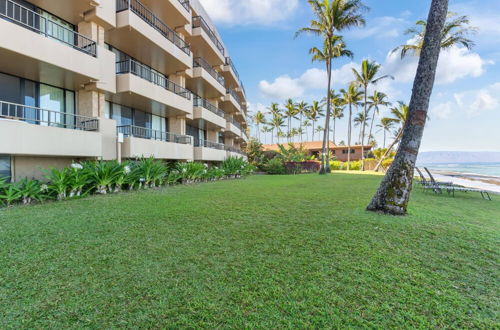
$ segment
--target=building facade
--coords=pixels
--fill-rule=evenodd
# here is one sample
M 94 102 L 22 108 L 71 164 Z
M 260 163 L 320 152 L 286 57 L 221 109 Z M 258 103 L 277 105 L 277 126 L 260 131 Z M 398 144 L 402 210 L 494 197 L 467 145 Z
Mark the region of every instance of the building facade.
M 14 179 L 41 177 L 41 168 L 66 166 L 75 161 L 98 159 L 109 160 L 153 156 L 158 159 L 186 161 L 220 162 L 229 156 L 240 156 L 247 141 L 247 106 L 244 88 L 233 62 L 214 25 L 197 0 L 78 0 L 64 1 L 42 0 L 0 0 L 0 174 Z
M 360 145 L 355 145 L 350 147 L 346 146 L 340 146 L 333 143 L 331 140 L 329 144 L 329 149 L 333 159 L 344 162 L 348 160 L 349 149 L 350 151 L 350 161 L 356 161 L 361 160 L 362 156 L 362 150 L 364 150 L 365 158 L 368 157 L 373 148 L 370 144 L 363 147 Z M 301 142 L 303 143 L 296 142 L 292 144 L 296 148 L 300 148 L 307 152 L 307 156 L 315 156 L 318 160 L 322 154 L 322 150 L 323 141 L 315 141 L 311 142 Z M 267 145 L 263 145 L 263 151 L 272 152 L 278 152 L 280 149 L 278 144 L 269 144 Z M 288 143 L 283 143 L 283 146 L 288 149 L 289 147 Z

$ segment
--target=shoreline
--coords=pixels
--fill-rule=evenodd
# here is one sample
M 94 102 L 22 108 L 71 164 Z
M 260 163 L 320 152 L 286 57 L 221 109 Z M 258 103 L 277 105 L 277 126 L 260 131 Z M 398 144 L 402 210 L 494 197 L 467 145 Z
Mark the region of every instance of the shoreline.
M 455 184 L 467 187 L 472 188 L 482 189 L 495 194 L 500 194 L 500 176 L 479 174 L 448 171 L 438 170 L 429 169 L 431 173 L 435 176 L 436 180 L 453 182 Z

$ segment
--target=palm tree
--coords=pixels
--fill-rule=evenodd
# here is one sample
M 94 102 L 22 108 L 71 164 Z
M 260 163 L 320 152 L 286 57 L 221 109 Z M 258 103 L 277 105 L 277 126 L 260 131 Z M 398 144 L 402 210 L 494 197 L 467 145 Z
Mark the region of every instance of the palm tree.
M 336 144 L 336 120 L 344 117 L 344 107 L 345 105 L 344 100 L 340 94 L 335 94 L 335 93 L 332 89 L 331 94 L 332 111 L 331 116 L 333 120 L 333 143 Z
M 306 141 L 309 141 L 308 128 L 312 126 L 311 120 L 307 119 L 303 121 L 303 126 L 305 129 Z M 306 113 L 305 114 L 307 118 L 308 116 L 308 109 L 306 109 Z
M 297 119 L 296 116 L 298 113 L 296 103 L 294 103 L 292 99 L 288 99 L 285 104 L 284 106 L 286 110 L 285 110 L 284 114 L 287 119 L 288 123 L 287 132 L 288 142 L 290 142 L 291 132 L 292 126 L 291 128 L 292 123 L 292 119 Z
M 360 128 L 359 136 L 358 141 L 362 141 L 362 135 L 364 130 L 367 125 L 367 121 L 371 119 L 370 118 L 366 118 L 363 112 L 361 112 L 357 114 L 357 115 L 354 119 L 354 126 L 357 127 L 359 126 Z
M 323 127 L 319 125 L 316 129 L 315 132 L 315 133 L 319 133 L 321 137 L 321 132 L 322 134 L 325 130 L 325 128 L 323 128 Z
M 364 88 L 364 118 L 366 119 L 368 116 L 368 101 L 367 103 L 368 95 L 368 87 L 373 84 L 374 85 L 380 81 L 384 79 L 390 78 L 394 79 L 392 76 L 386 75 L 379 77 L 377 75 L 381 67 L 381 65 L 373 61 L 363 60 L 361 68 L 361 72 L 359 72 L 353 68 L 352 70 L 355 77 L 355 81 L 359 86 Z M 364 172 L 364 147 L 365 129 L 365 125 L 363 125 L 362 135 L 361 140 L 361 168 Z
M 313 140 L 315 140 L 315 125 L 319 118 L 323 116 L 323 110 L 321 104 L 317 101 L 313 101 L 312 105 L 309 107 L 308 112 L 308 119 L 310 119 L 312 123 L 312 130 Z
M 285 134 L 280 128 L 277 133 L 278 143 L 279 145 L 280 141 L 280 138 L 283 138 L 287 136 L 287 134 Z M 284 126 L 284 122 L 283 120 L 283 124 Z
M 417 159 L 427 117 L 427 113 L 436 75 L 436 71 L 441 48 L 441 38 L 445 25 L 448 9 L 448 0 L 432 0 L 421 54 L 414 83 L 407 117 L 404 126 L 400 144 L 394 161 L 382 181 L 367 210 L 387 213 L 397 215 L 406 215 L 413 180 L 415 164 Z
M 352 108 L 353 106 L 357 107 L 360 103 L 362 99 L 362 92 L 360 92 L 356 84 L 351 83 L 347 90 L 341 89 L 341 92 L 343 96 L 344 102 L 349 107 L 348 128 L 348 153 L 347 170 L 350 170 L 350 164 L 351 146 L 352 124 Z
M 477 32 L 477 28 L 470 26 L 470 19 L 466 16 L 459 16 L 458 14 L 451 12 L 447 12 L 447 20 L 441 34 L 441 49 L 446 49 L 459 44 L 470 50 L 474 47 L 475 43 L 468 37 Z M 416 56 L 420 56 L 424 42 L 424 38 L 427 28 L 427 21 L 423 20 L 415 22 L 416 26 L 409 29 L 404 34 L 411 35 L 413 43 L 409 44 L 401 45 L 394 49 L 393 52 L 398 52 L 400 51 L 402 59 L 409 54 Z
M 296 36 L 305 33 L 310 33 L 323 38 L 323 52 L 316 48 L 311 49 L 310 52 L 313 56 L 313 61 L 318 60 L 325 61 L 328 79 L 327 90 L 327 110 L 325 130 L 323 138 L 323 143 L 322 162 L 320 174 L 324 174 L 329 172 L 329 168 L 328 155 L 326 165 L 325 160 L 326 147 L 329 129 L 330 105 L 330 99 L 329 95 L 331 86 L 332 74 L 332 60 L 337 57 L 348 56 L 353 54 L 347 51 L 341 37 L 335 34 L 352 27 L 365 25 L 365 21 L 360 12 L 366 8 L 360 0 L 308 0 L 316 19 L 311 20 L 310 25 L 297 31 Z
M 377 125 L 377 127 L 381 128 L 383 131 L 384 136 L 383 143 L 383 149 L 387 148 L 386 147 L 386 136 L 387 132 L 391 132 L 390 131 L 393 127 L 394 121 L 393 123 L 392 118 L 384 117 L 380 119 L 380 124 Z
M 301 133 L 302 133 L 303 122 L 303 118 L 307 111 L 308 107 L 307 103 L 303 101 L 302 101 L 298 103 L 296 109 L 298 113 L 299 117 L 300 124 L 299 129 Z M 302 143 L 302 134 L 300 136 L 300 140 Z
M 390 104 L 387 100 L 387 94 L 375 91 L 374 91 L 373 95 L 368 97 L 369 111 L 368 109 L 369 113 L 373 108 L 373 114 L 371 120 L 370 128 L 369 132 L 369 136 L 372 136 L 373 131 L 373 127 L 375 119 L 376 116 L 379 115 L 381 106 L 389 106 Z
M 259 142 L 261 142 L 260 135 L 260 125 L 265 124 L 266 122 L 265 114 L 262 112 L 260 111 L 256 111 L 258 112 L 254 115 L 253 120 L 256 125 L 258 134 L 257 138 Z
M 262 132 L 267 133 L 271 133 L 271 144 L 273 144 L 273 135 L 274 127 L 269 124 L 271 123 L 267 122 L 266 123 L 266 124 L 267 125 L 262 128 Z
M 272 130 L 272 134 L 271 143 L 273 143 L 274 131 L 276 130 L 278 138 L 278 144 L 280 135 L 279 134 L 281 131 L 281 129 L 284 125 L 284 121 L 283 116 L 279 113 L 274 113 L 271 122 L 268 124 L 273 128 Z

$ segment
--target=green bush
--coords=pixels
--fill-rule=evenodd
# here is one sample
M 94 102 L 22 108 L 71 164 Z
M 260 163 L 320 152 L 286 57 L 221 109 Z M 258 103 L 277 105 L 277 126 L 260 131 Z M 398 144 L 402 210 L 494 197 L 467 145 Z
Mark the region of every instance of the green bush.
M 265 164 L 264 169 L 268 174 L 275 175 L 281 175 L 286 174 L 286 169 L 282 160 L 278 157 L 271 159 Z

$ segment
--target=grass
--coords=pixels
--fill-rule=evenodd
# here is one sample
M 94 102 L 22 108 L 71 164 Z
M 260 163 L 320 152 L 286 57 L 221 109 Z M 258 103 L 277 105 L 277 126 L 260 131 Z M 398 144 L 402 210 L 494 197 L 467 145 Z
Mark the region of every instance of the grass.
M 97 197 L 0 211 L 0 328 L 81 328 L 140 327 L 144 328 L 215 327 L 244 328 L 311 327 L 344 328 L 348 327 L 499 328 L 500 196 L 488 203 L 472 193 L 454 198 L 414 192 L 409 216 L 400 218 L 370 213 L 363 211 L 381 178 L 377 176 L 334 173 L 327 178 L 314 175 L 292 176 L 256 176 L 240 181 L 229 181 Z

